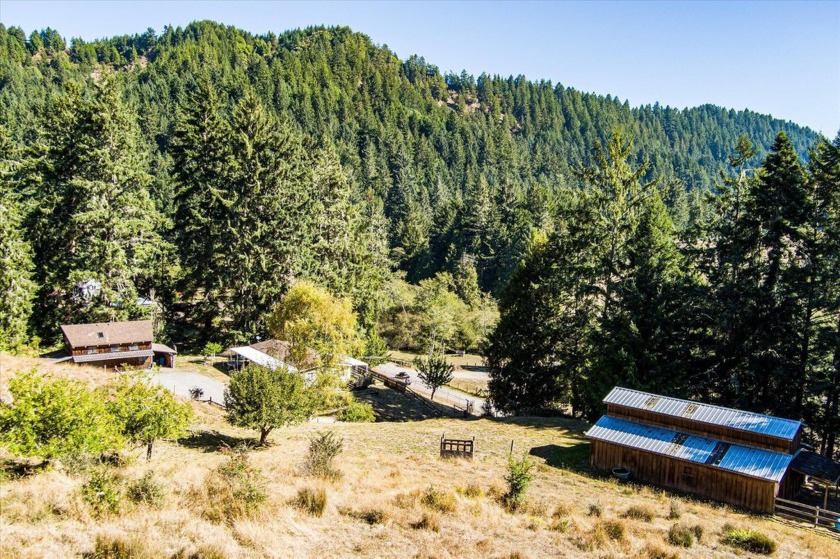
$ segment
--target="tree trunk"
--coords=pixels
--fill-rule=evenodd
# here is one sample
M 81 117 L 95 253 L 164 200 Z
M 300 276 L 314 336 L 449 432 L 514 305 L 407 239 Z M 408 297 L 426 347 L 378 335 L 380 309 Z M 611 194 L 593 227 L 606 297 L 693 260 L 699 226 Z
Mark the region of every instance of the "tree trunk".
M 147 443 L 147 461 L 150 461 L 152 457 L 153 449 L 153 441 L 151 441 Z
M 840 318 L 838 318 L 837 329 L 835 335 L 835 349 L 833 359 L 834 376 L 833 382 L 829 383 L 829 392 L 826 397 L 826 415 L 825 419 L 826 429 L 826 438 L 824 442 L 824 455 L 833 459 L 837 436 L 836 422 L 840 405 Z
M 261 428 L 260 429 L 260 437 L 259 441 L 258 446 L 264 446 L 266 443 L 267 437 L 269 433 L 273 430 L 269 427 L 263 427 Z

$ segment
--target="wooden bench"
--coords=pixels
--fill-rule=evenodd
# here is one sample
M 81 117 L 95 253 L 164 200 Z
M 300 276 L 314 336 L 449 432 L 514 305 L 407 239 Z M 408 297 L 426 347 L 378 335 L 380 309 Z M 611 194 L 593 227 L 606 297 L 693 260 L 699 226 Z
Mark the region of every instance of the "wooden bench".
M 446 439 L 445 434 L 443 434 L 440 443 L 440 456 L 443 458 L 448 458 L 455 457 L 472 459 L 474 451 L 474 437 L 471 439 Z

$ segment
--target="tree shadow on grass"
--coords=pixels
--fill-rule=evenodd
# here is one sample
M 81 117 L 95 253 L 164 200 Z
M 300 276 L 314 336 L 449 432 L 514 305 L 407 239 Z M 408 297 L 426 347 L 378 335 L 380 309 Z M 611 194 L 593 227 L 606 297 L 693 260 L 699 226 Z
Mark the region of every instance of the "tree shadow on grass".
M 545 459 L 547 465 L 557 468 L 588 473 L 592 471 L 589 462 L 589 442 L 585 440 L 567 446 L 563 446 L 552 444 L 534 447 L 530 449 L 529 454 L 538 457 Z
M 189 436 L 177 440 L 179 445 L 189 448 L 199 449 L 205 452 L 216 452 L 227 447 L 232 449 L 244 445 L 251 447 L 255 447 L 259 439 L 248 437 L 237 437 L 223 434 L 217 431 L 205 430 L 192 432 Z
M 354 392 L 354 398 L 358 401 L 370 404 L 373 408 L 378 421 L 398 422 L 417 421 L 439 417 L 455 416 L 455 412 L 435 403 L 424 405 L 407 394 L 400 393 L 384 386 L 374 385 L 367 389 Z M 441 413 L 436 413 L 432 410 L 437 410 Z

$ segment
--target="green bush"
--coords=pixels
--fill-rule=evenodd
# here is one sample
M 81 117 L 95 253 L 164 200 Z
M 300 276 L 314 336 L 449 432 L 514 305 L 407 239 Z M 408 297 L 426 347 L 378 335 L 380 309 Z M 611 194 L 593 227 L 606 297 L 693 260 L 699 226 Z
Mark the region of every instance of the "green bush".
M 694 542 L 694 532 L 689 528 L 681 524 L 677 523 L 670 528 L 668 535 L 668 541 L 673 545 L 688 548 L 692 546 Z
M 456 502 L 453 494 L 441 491 L 430 485 L 423 493 L 420 500 L 421 504 L 435 510 L 442 512 L 453 512 L 456 508 Z
M 308 454 L 305 465 L 307 472 L 318 477 L 329 479 L 335 479 L 339 478 L 341 474 L 333 465 L 334 460 L 343 451 L 343 439 L 337 438 L 334 432 L 322 432 L 310 438 Z
M 508 473 L 505 478 L 508 486 L 507 492 L 503 498 L 506 505 L 512 510 L 516 510 L 521 504 L 528 487 L 534 478 L 532 471 L 535 466 L 527 454 L 523 454 L 522 458 L 518 460 L 511 455 L 508 464 Z
M 140 478 L 128 486 L 128 495 L 130 499 L 136 503 L 142 503 L 154 507 L 160 507 L 163 503 L 165 495 L 164 487 L 155 479 L 153 471 L 149 470 Z
M 728 524 L 722 529 L 722 542 L 749 552 L 766 555 L 769 555 L 775 552 L 777 546 L 775 541 L 763 533 L 754 530 L 743 528 L 737 528 Z
M 223 346 L 219 343 L 215 342 L 207 342 L 202 350 L 202 354 L 205 358 L 205 362 L 210 357 L 214 357 L 223 350 Z
M 313 516 L 319 517 L 323 515 L 327 502 L 327 496 L 326 491 L 322 488 L 311 488 L 307 487 L 299 489 L 296 497 L 291 504 Z
M 94 516 L 102 516 L 120 511 L 123 498 L 123 483 L 111 468 L 105 466 L 101 466 L 92 470 L 90 479 L 82 487 L 82 498 L 91 506 Z
M 339 417 L 339 420 L 345 422 L 375 422 L 376 418 L 374 410 L 371 404 L 352 400 L 342 412 Z
M 651 507 L 635 505 L 628 508 L 628 510 L 622 515 L 626 518 L 630 518 L 647 522 L 651 522 L 655 516 L 655 512 Z
M 107 408 L 105 395 L 88 388 L 84 383 L 65 379 L 55 379 L 33 371 L 18 374 L 9 381 L 9 391 L 12 397 L 12 405 L 0 405 L 0 440 L 13 455 L 48 459 L 91 456 L 110 450 L 123 448 L 123 441 L 118 425 Z

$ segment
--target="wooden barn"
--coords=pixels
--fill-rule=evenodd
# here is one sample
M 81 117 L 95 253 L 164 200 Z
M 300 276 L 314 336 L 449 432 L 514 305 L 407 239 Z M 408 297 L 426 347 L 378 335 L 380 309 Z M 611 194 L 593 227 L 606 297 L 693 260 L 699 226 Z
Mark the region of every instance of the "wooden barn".
M 143 368 L 150 367 L 153 363 L 168 367 L 174 367 L 177 352 L 165 345 L 153 342 L 153 325 L 151 320 L 62 325 L 61 328 L 71 360 L 75 363 L 88 364 L 107 368 L 122 367 L 134 367 Z
M 793 498 L 801 483 L 801 476 L 789 474 L 790 466 L 798 449 L 803 426 L 801 422 L 615 387 L 606 397 L 607 413 L 585 434 L 591 440 L 591 462 L 593 467 L 604 470 L 624 467 L 634 479 L 724 502 L 758 512 L 773 513 L 775 497 Z

